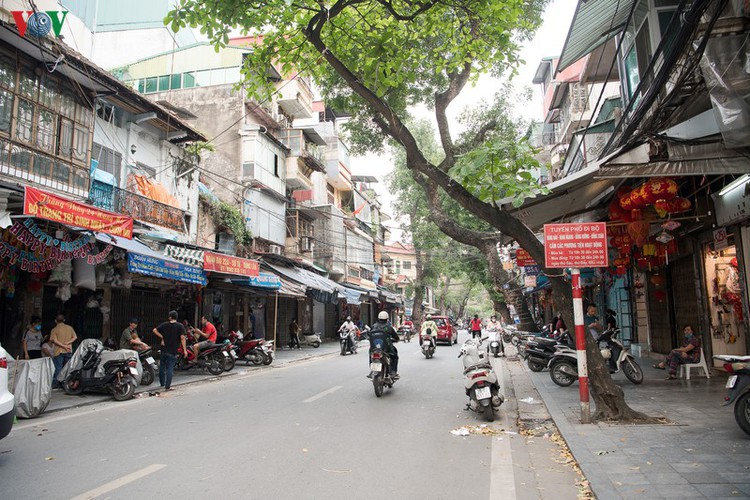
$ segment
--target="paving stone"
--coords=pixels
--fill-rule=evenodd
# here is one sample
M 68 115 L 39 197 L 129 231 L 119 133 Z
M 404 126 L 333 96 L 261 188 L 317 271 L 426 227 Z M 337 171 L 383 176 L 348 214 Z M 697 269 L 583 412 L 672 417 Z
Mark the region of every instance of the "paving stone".
M 705 464 L 696 462 L 674 462 L 670 464 L 677 472 L 691 474 L 698 472 L 709 472 L 710 470 Z
M 723 483 L 727 482 L 727 479 L 723 477 L 720 473 L 716 472 L 692 472 L 687 476 L 687 480 L 692 484 L 705 483 Z
M 750 480 L 750 471 L 743 472 L 719 472 L 722 478 L 731 483 L 741 483 L 744 481 Z
M 654 485 L 654 489 L 658 492 L 661 497 L 666 499 L 673 498 L 703 498 L 706 496 L 691 485 L 681 484 L 668 484 L 666 485 Z
M 688 480 L 681 474 L 676 472 L 645 472 L 644 475 L 649 481 L 652 485 L 667 484 L 688 484 Z
M 637 472 L 632 472 L 627 473 L 610 473 L 609 475 L 615 485 L 619 487 L 623 485 L 645 485 L 649 484 L 648 478 L 644 474 Z
M 731 483 L 724 483 L 720 484 L 693 484 L 693 486 L 703 494 L 711 498 L 719 496 L 742 496 L 738 493 L 742 491 Z

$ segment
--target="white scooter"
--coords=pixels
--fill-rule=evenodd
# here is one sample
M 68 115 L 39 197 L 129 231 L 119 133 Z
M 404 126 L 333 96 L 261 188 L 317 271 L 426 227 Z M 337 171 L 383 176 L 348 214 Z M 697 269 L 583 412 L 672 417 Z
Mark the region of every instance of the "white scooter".
M 299 340 L 300 346 L 309 345 L 315 348 L 321 347 L 321 340 L 320 333 L 314 332 L 316 333 L 303 333 L 299 335 Z
M 458 356 L 463 359 L 466 395 L 471 399 L 466 408 L 481 414 L 489 421 L 494 421 L 495 415 L 504 401 L 504 397 L 500 392 L 498 380 L 493 368 L 482 347 L 482 342 L 488 338 L 482 339 L 469 339 L 465 341 Z

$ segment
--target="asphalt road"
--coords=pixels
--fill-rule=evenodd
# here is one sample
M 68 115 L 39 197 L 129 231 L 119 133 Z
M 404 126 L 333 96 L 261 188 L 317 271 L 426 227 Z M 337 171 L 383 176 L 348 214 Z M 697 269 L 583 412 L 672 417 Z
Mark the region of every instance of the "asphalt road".
M 45 498 L 187 498 L 312 499 L 424 498 L 437 499 L 516 497 L 509 439 L 502 439 L 505 430 L 512 429 L 514 417 L 502 409 L 492 435 L 456 436 L 450 432 L 463 426 L 477 426 L 482 423 L 474 413 L 466 411 L 461 361 L 457 359 L 460 346 L 439 346 L 434 359 L 424 359 L 415 341 L 399 344 L 401 380 L 381 398 L 376 398 L 367 374 L 366 344 L 357 355 L 334 355 L 177 389 L 167 394 L 120 403 L 111 402 L 74 409 L 19 423 L 8 438 L 0 441 L 0 497 L 8 499 Z

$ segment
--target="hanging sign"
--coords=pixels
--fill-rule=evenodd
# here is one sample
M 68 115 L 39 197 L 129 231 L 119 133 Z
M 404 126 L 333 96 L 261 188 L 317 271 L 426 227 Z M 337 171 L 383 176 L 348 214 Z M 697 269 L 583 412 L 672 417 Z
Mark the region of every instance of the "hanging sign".
M 204 271 L 210 271 L 229 274 L 252 277 L 259 277 L 259 261 L 205 251 L 204 254 Z
M 724 249 L 728 247 L 728 236 L 726 228 L 722 227 L 713 231 L 714 246 L 714 250 L 720 250 Z
M 128 252 L 128 271 L 144 275 L 203 285 L 207 285 L 205 274 L 200 268 L 189 266 L 179 263 L 135 253 Z
M 109 244 L 99 254 L 93 255 L 89 255 L 86 257 L 87 261 L 87 264 L 92 265 L 96 265 L 100 264 L 105 261 L 107 257 L 113 249 L 113 245 Z
M 504 271 L 505 270 L 512 270 L 514 266 L 512 261 L 503 261 L 502 266 Z
M 608 261 L 606 223 L 596 223 L 548 224 L 544 225 L 545 261 L 545 267 L 554 268 L 576 268 L 607 267 Z
M 537 265 L 526 265 L 528 266 L 524 266 L 524 271 L 527 276 L 536 276 L 541 273 L 540 272 L 540 267 Z
M 516 251 L 516 265 L 520 267 L 531 266 L 537 265 L 536 263 L 527 251 L 519 247 Z
M 101 232 L 128 239 L 132 239 L 133 233 L 133 221 L 131 217 L 106 211 L 34 188 L 26 186 L 24 200 L 24 214 L 68 225 Z
M 524 286 L 528 288 L 532 288 L 536 287 L 537 280 L 537 276 L 525 276 L 524 281 Z

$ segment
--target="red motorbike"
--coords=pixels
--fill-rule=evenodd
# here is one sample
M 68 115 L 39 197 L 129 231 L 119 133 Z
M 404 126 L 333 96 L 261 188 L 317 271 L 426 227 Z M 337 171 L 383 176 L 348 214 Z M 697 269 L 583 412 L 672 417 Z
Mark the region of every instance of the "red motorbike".
M 225 358 L 229 356 L 225 349 L 224 344 L 215 344 L 202 349 L 196 360 L 192 347 L 196 342 L 192 335 L 187 335 L 187 354 L 183 351 L 182 347 L 178 347 L 178 358 L 175 365 L 177 369 L 184 370 L 195 368 L 207 369 L 213 375 L 220 375 L 224 370 Z
M 267 341 L 264 339 L 249 339 L 245 340 L 241 331 L 233 332 L 229 333 L 229 338 L 234 348 L 234 352 L 239 360 L 244 360 L 247 364 L 252 363 L 256 365 L 270 365 L 274 359 L 274 352 L 272 349 L 273 341 Z

